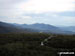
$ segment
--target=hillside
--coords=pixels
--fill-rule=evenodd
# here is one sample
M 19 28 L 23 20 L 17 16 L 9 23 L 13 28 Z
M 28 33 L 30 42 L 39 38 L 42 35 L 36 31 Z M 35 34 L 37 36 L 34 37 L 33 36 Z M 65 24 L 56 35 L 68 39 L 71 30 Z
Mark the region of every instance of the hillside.
M 62 30 L 69 31 L 75 32 L 75 26 L 69 26 L 65 27 L 58 27 Z
M 52 25 L 40 23 L 37 23 L 33 24 L 29 24 L 31 25 L 24 24 L 20 25 L 21 27 L 26 28 L 35 29 L 40 31 L 41 32 L 49 33 L 62 34 L 75 34 L 75 32 L 74 32 L 67 30 L 60 29 L 60 28 Z
M 47 24 L 42 24 L 38 23 L 34 24 L 27 25 L 29 24 L 14 24 L 2 22 L 0 22 L 0 33 L 27 33 L 40 32 L 49 33 L 62 34 L 75 34 L 75 32 L 70 31 L 66 30 L 66 31 L 61 29 L 58 27 Z
M 35 32 L 35 30 L 30 29 L 26 28 L 18 27 L 12 24 L 1 22 L 0 23 L 0 33 L 24 33 Z
M 63 51 L 68 52 L 75 52 L 75 35 L 55 35 L 51 34 L 37 33 L 32 34 L 34 33 L 27 33 L 29 34 L 26 33 L 24 34 L 0 34 L 0 56 L 57 56 L 58 54 L 58 52 L 65 52 Z M 54 37 L 50 39 L 47 41 L 45 41 L 43 46 L 41 46 L 41 42 L 47 38 L 51 36 L 52 36 L 52 35 L 56 37 L 54 39 Z

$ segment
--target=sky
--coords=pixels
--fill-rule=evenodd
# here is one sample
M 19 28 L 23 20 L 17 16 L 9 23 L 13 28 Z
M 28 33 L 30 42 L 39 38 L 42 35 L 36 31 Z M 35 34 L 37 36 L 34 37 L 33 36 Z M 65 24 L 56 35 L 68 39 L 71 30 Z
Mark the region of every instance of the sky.
M 41 23 L 53 25 L 58 26 L 75 26 L 75 0 L 0 0 L 0 21 L 6 22 L 9 23 L 13 23 L 24 24 L 28 24 Z

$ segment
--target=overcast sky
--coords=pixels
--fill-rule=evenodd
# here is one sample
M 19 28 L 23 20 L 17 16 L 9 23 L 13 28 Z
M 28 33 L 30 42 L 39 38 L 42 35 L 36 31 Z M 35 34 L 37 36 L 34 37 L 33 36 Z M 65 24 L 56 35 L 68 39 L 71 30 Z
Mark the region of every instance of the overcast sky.
M 0 21 L 11 23 L 15 23 L 24 24 L 25 23 L 26 24 L 41 23 L 49 24 L 57 26 L 75 26 L 75 0 L 0 0 Z

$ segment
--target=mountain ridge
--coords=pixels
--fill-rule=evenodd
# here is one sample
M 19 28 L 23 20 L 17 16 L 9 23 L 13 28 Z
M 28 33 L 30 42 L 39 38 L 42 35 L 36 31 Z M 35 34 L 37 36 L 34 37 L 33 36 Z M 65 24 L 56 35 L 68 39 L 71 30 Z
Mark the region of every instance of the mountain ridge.
M 13 24 L 2 22 L 0 22 L 0 33 L 3 32 L 9 33 L 7 32 L 11 33 L 9 32 L 18 32 L 16 33 L 21 32 L 21 33 L 34 32 L 42 32 L 49 33 L 62 34 L 75 34 L 74 32 L 62 30 L 58 27 L 52 25 L 40 23 L 31 24 L 27 25 L 29 24 Z

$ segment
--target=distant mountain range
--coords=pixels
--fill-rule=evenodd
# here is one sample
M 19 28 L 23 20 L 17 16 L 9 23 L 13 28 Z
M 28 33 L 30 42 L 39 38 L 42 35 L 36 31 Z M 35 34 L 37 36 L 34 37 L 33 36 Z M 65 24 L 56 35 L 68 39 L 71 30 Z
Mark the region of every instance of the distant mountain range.
M 66 27 L 58 27 L 62 30 L 69 31 L 75 32 L 75 26 L 70 26 Z
M 3 22 L 0 22 L 0 33 L 26 33 L 35 32 L 36 30 L 26 28 L 18 27 L 18 24 L 16 27 L 16 25 Z
M 44 24 L 38 23 L 27 25 L 29 24 L 13 24 L 2 22 L 0 22 L 0 33 L 26 33 L 39 32 L 49 33 L 62 34 L 75 34 L 75 32 L 70 31 L 60 27 L 53 26 L 48 24 Z

